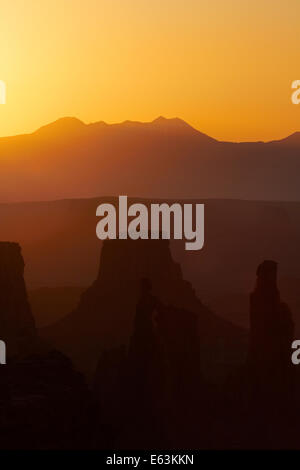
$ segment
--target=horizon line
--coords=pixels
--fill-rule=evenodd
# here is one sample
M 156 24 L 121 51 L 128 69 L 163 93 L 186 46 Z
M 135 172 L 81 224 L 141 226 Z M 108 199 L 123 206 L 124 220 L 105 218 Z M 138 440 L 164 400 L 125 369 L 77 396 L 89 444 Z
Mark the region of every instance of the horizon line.
M 128 200 L 141 201 L 169 202 L 180 201 L 203 201 L 201 202 L 210 201 L 236 202 L 249 203 L 276 204 L 300 204 L 300 200 L 294 199 L 251 199 L 247 198 L 219 197 L 182 197 L 178 198 L 166 197 L 154 197 L 128 196 L 127 194 Z M 109 200 L 118 199 L 119 195 L 111 195 L 109 196 L 105 195 L 103 196 L 81 196 L 60 197 L 52 199 L 42 199 L 36 200 L 32 199 L 28 200 L 0 201 L 0 206 L 17 205 L 48 204 L 52 204 L 65 202 L 84 201 L 90 201 Z
M 220 140 L 206 133 L 195 127 L 188 122 L 181 118 L 177 117 L 167 118 L 161 115 L 149 121 L 126 120 L 115 122 L 107 122 L 102 120 L 92 121 L 87 123 L 80 119 L 75 116 L 63 116 L 55 120 L 42 125 L 31 132 L 26 132 L 18 134 L 15 134 L 0 136 L 0 141 L 3 139 L 8 139 L 18 137 L 31 136 L 44 129 L 52 125 L 65 120 L 75 121 L 87 127 L 99 124 L 102 124 L 108 126 L 115 126 L 127 124 L 132 124 L 143 125 L 152 124 L 159 121 L 163 122 L 166 121 L 175 121 L 180 122 L 184 124 L 199 133 L 219 143 L 245 144 L 270 143 L 274 143 L 282 141 L 287 139 L 295 135 L 300 134 L 300 131 L 294 131 L 289 134 L 282 137 L 269 140 Z

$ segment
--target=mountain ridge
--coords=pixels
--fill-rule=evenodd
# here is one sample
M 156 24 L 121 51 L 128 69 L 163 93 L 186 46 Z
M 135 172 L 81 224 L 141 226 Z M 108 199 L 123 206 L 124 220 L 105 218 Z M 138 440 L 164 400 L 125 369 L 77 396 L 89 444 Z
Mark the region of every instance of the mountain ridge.
M 261 140 L 251 141 L 241 141 L 219 140 L 205 133 L 194 127 L 184 120 L 178 117 L 170 118 L 166 118 L 163 116 L 159 116 L 151 121 L 139 121 L 129 120 L 113 123 L 108 123 L 104 121 L 98 121 L 87 123 L 74 116 L 64 116 L 42 126 L 31 132 L 7 136 L 0 137 L 0 142 L 4 139 L 10 139 L 35 135 L 53 130 L 63 130 L 67 132 L 71 130 L 75 131 L 79 129 L 96 129 L 101 127 L 106 128 L 112 128 L 124 126 L 135 126 L 144 127 L 172 125 L 177 128 L 181 128 L 187 130 L 191 130 L 198 134 L 206 137 L 211 140 L 219 143 L 240 144 L 249 144 L 276 143 L 290 141 L 297 141 L 300 145 L 300 131 L 296 131 L 280 139 L 273 139 L 266 141 Z
M 76 118 L 68 117 L 58 120 L 27 135 L 0 139 L 0 202 L 7 202 L 83 198 L 89 198 L 107 194 L 114 196 L 125 194 L 131 197 L 180 199 L 187 198 L 270 200 L 300 200 L 300 189 L 298 179 L 300 168 L 300 133 L 295 133 L 282 141 L 239 143 L 218 141 L 200 132 L 179 118 L 169 119 L 160 117 L 148 123 L 129 121 L 117 124 L 96 123 L 86 124 Z

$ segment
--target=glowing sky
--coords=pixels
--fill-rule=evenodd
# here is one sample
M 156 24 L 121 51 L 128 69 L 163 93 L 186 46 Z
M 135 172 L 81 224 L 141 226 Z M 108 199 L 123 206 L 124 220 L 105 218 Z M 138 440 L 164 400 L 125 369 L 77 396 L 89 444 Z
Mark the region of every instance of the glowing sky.
M 300 107 L 291 103 L 291 82 L 300 78 L 300 0 L 7 0 L 0 0 L 0 79 L 7 83 L 7 105 L 0 105 L 0 136 L 29 132 L 62 116 L 75 116 L 86 122 L 98 121 L 119 122 L 127 119 L 149 121 L 160 115 L 167 117 L 180 117 L 207 134 L 223 140 L 265 140 L 282 137 L 300 129 Z

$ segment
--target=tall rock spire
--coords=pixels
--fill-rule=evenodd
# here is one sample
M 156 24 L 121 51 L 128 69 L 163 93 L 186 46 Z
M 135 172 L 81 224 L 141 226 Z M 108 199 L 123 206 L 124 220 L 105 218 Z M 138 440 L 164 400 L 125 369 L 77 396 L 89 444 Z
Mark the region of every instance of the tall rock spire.
M 253 292 L 250 296 L 250 337 L 249 360 L 256 381 L 265 387 L 278 391 L 289 386 L 291 371 L 291 344 L 293 340 L 294 329 L 294 325 L 289 307 L 285 303 L 281 301 L 279 291 L 277 287 L 277 262 L 266 260 L 258 266 L 256 286 Z
M 36 340 L 36 332 L 35 325 L 28 299 L 24 279 L 24 262 L 21 253 L 21 248 L 17 243 L 0 242 L 0 339 L 6 342 L 7 350 L 7 356 L 20 356 L 25 355 L 33 350 Z

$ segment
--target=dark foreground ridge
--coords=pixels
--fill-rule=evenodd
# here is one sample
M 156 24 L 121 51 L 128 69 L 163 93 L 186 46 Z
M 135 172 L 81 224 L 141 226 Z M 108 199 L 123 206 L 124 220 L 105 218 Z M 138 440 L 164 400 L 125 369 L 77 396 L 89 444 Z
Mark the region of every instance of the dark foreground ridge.
M 299 447 L 299 376 L 290 361 L 290 344 L 293 338 L 293 322 L 289 308 L 281 301 L 277 285 L 277 264 L 267 260 L 258 267 L 256 287 L 250 297 L 250 341 L 247 347 L 247 333 L 214 315 L 196 296 L 191 285 L 183 280 L 180 267 L 172 259 L 167 241 L 135 242 L 129 239 L 105 242 L 102 252 L 99 274 L 95 282 L 83 295 L 78 307 L 65 320 L 42 332 L 47 341 L 39 339 L 33 322 L 23 279 L 23 264 L 19 245 L 0 243 L 1 301 L 0 320 L 9 324 L 7 340 L 17 345 L 6 366 L 1 366 L 0 407 L 1 438 L 0 447 L 6 449 L 67 449 L 142 449 L 157 448 L 167 449 L 278 448 Z M 80 373 L 75 370 L 71 361 L 89 377 L 89 388 Z M 57 349 L 68 350 L 70 359 Z M 22 346 L 30 343 L 34 351 Z M 10 308 L 10 316 L 3 309 Z M 49 344 L 53 340 L 56 350 Z M 9 317 L 20 321 L 10 322 Z
M 89 431 L 92 418 L 90 411 L 90 393 L 81 374 L 74 371 L 71 361 L 61 353 L 50 348 L 39 339 L 37 333 L 27 296 L 23 275 L 24 269 L 24 264 L 19 244 L 0 242 L 0 338 L 6 342 L 8 359 L 7 364 L 0 366 L 0 427 L 1 437 L 0 448 L 5 449 L 62 448 L 68 449 L 89 445 Z M 82 427 L 86 428 L 87 434 L 83 435 L 81 431 Z

